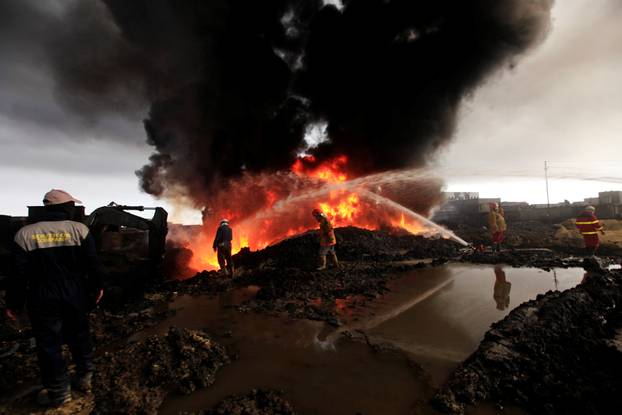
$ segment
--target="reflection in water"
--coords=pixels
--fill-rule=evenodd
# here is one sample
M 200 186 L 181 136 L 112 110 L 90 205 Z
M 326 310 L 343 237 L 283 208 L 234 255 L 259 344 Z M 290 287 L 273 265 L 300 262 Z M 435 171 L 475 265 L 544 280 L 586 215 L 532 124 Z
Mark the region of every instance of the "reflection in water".
M 341 321 L 345 324 L 336 329 L 326 326 L 315 339 L 315 344 L 325 350 L 335 350 L 335 344 L 344 332 L 360 332 L 370 330 L 388 321 L 396 318 L 403 313 L 413 309 L 416 305 L 437 294 L 452 284 L 453 276 L 449 268 L 435 268 L 433 273 L 413 273 L 398 280 L 389 282 L 389 292 L 373 302 L 368 303 L 364 310 L 355 313 L 353 309 L 349 307 L 349 299 L 341 300 L 335 300 L 335 308 Z
M 511 283 L 506 280 L 506 275 L 501 265 L 496 265 L 494 268 L 495 280 L 493 292 L 493 297 L 496 303 L 498 310 L 504 310 L 509 307 L 510 303 L 510 297 Z
M 530 268 L 516 268 L 505 266 L 496 269 L 492 265 L 449 264 L 441 268 L 432 268 L 417 270 L 389 284 L 390 292 L 377 301 L 384 303 L 387 310 L 404 302 L 398 300 L 401 293 L 416 297 L 425 291 L 411 291 L 424 280 L 430 281 L 430 287 L 448 277 L 452 282 L 392 318 L 370 328 L 363 328 L 370 342 L 390 344 L 412 354 L 417 362 L 429 373 L 436 384 L 440 384 L 457 364 L 474 352 L 492 323 L 500 320 L 516 306 L 541 294 L 555 288 L 552 273 L 542 270 Z M 584 271 L 576 269 L 556 269 L 559 290 L 574 287 L 581 279 Z M 491 273 L 495 275 L 495 289 L 491 290 Z M 500 311 L 497 307 L 497 297 L 503 306 Z M 495 301 L 490 301 L 492 293 Z

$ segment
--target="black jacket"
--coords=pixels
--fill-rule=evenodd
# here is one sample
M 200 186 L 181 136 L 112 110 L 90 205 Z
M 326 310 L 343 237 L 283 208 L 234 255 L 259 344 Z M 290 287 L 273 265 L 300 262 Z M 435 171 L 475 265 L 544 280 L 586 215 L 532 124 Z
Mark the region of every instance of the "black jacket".
M 48 212 L 43 220 L 23 227 L 16 234 L 14 240 L 14 251 L 15 271 L 9 280 L 6 299 L 8 309 L 18 310 L 22 308 L 27 300 L 34 301 L 43 296 L 64 296 L 69 290 L 81 296 L 94 296 L 102 287 L 103 272 L 97 257 L 94 239 L 86 225 L 67 219 L 68 215 L 61 212 Z
M 227 224 L 221 224 L 218 228 L 216 234 L 213 244 L 213 248 L 216 249 L 219 247 L 224 247 L 231 248 L 232 236 L 232 231 L 231 227 Z

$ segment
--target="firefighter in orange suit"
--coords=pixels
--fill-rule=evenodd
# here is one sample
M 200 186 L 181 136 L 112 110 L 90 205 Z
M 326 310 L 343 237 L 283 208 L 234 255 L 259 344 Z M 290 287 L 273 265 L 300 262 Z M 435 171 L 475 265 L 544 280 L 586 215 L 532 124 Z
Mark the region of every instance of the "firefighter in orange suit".
M 587 206 L 578 216 L 575 223 L 579 231 L 583 237 L 586 250 L 589 255 L 595 255 L 596 252 L 600 244 L 598 233 L 605 234 L 605 232 L 602 225 L 595 214 L 595 208 L 592 206 Z
M 495 203 L 489 203 L 489 209 L 488 222 L 491 235 L 492 245 L 493 251 L 499 252 L 501 243 L 505 240 L 505 232 L 507 228 L 506 222 L 504 217 L 503 210 Z
M 339 263 L 335 251 L 336 239 L 333 227 L 332 225 L 324 213 L 317 209 L 313 209 L 312 214 L 319 224 L 319 236 L 320 248 L 319 252 L 320 258 L 320 266 L 316 269 L 321 270 L 326 269 L 326 257 L 328 254 L 335 268 L 339 267 Z

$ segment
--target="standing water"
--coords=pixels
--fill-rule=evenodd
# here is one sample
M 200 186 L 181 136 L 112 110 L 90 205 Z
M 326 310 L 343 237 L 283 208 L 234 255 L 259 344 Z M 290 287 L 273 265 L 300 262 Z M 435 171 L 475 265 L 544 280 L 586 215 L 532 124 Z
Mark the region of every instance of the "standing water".
M 141 333 L 133 339 L 164 331 L 170 326 L 204 329 L 226 346 L 230 355 L 234 356 L 232 363 L 219 371 L 214 385 L 189 396 L 173 396 L 160 408 L 163 415 L 209 408 L 229 395 L 246 393 L 255 388 L 282 389 L 285 397 L 299 413 L 319 414 L 346 413 L 385 414 L 411 414 L 417 402 L 426 401 L 457 365 L 475 350 L 491 323 L 502 319 L 512 308 L 549 290 L 571 288 L 583 279 L 583 269 L 559 269 L 548 272 L 537 269 L 482 265 L 450 264 L 441 267 L 412 271 L 390 282 L 390 292 L 368 303 L 365 307 L 339 308 L 343 326 L 335 329 L 313 321 L 240 313 L 233 306 L 253 297 L 258 287 L 251 287 L 223 294 L 216 298 L 181 296 L 171 304 L 178 314 L 158 326 Z M 362 341 L 355 341 L 342 334 L 346 332 L 364 334 L 370 344 L 390 346 L 391 352 L 379 352 Z

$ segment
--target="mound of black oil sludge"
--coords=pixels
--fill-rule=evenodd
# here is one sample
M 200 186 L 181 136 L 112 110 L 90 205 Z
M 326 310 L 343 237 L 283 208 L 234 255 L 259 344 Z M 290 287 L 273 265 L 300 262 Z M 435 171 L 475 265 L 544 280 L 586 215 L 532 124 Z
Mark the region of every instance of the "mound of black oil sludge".
M 381 230 L 374 231 L 353 227 L 344 227 L 335 229 L 337 243 L 336 248 L 337 256 L 341 261 L 362 262 L 383 262 L 427 258 L 452 257 L 456 255 L 461 247 L 453 241 L 440 238 L 428 238 L 394 230 L 385 231 Z M 310 231 L 284 240 L 259 251 L 243 250 L 233 257 L 235 265 L 247 268 L 256 268 L 265 263 L 272 266 L 305 269 L 317 268 L 319 244 L 317 231 Z
M 199 388 L 204 388 L 213 384 L 217 372 L 221 367 L 229 362 L 225 349 L 202 332 L 184 329 L 171 328 L 167 334 L 151 336 L 140 342 L 129 345 L 113 353 L 108 353 L 96 360 L 97 369 L 94 380 L 95 408 L 93 413 L 98 414 L 138 413 L 145 414 L 155 414 L 169 392 L 188 394 Z
M 576 287 L 562 292 L 549 292 L 519 306 L 500 322 L 493 324 L 476 352 L 463 363 L 433 400 L 436 407 L 447 413 L 464 413 L 465 407 L 486 401 L 504 405 L 518 406 L 532 413 L 543 414 L 608 414 L 618 412 L 622 405 L 622 330 L 622 272 L 587 273 L 583 283 Z

